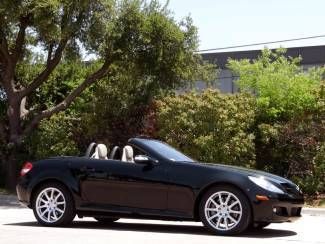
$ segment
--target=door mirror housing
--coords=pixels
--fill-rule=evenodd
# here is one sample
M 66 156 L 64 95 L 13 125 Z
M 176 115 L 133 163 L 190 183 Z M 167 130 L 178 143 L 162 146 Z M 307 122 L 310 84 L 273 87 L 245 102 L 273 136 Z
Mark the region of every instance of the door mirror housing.
M 153 163 L 157 163 L 158 161 L 148 156 L 144 155 L 136 155 L 134 159 L 135 163 L 140 164 L 148 165 Z

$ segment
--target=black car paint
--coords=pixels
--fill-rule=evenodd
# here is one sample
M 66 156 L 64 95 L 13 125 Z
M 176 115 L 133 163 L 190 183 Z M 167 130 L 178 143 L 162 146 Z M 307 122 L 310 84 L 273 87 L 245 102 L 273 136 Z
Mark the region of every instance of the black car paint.
M 128 144 L 145 152 L 156 161 L 146 165 L 123 162 L 115 160 L 101 160 L 82 157 L 57 157 L 39 161 L 33 164 L 33 169 L 27 174 L 19 179 L 17 190 L 19 200 L 30 207 L 32 202 L 33 194 L 39 185 L 47 181 L 59 181 L 69 189 L 73 196 L 78 216 L 106 216 L 163 219 L 198 220 L 198 204 L 205 191 L 213 186 L 223 184 L 231 185 L 241 190 L 247 197 L 253 211 L 253 221 L 258 222 L 283 222 L 299 217 L 304 200 L 302 194 L 292 182 L 281 177 L 270 174 L 264 172 L 217 164 L 207 164 L 195 162 L 176 162 L 169 160 L 143 143 L 142 139 L 136 138 L 130 140 Z M 284 191 L 284 194 L 273 193 L 258 186 L 249 180 L 248 176 L 262 176 Z M 268 197 L 270 201 L 258 201 L 255 195 L 263 195 Z M 273 213 L 275 207 L 281 209 L 281 214 Z

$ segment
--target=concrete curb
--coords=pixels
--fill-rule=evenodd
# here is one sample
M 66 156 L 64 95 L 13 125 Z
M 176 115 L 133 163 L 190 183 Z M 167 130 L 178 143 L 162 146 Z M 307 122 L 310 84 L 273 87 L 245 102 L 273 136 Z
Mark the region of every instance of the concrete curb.
M 317 216 L 325 216 L 325 208 L 311 208 L 305 207 L 302 209 L 302 213 L 304 216 L 304 214 L 308 215 Z
M 23 208 L 23 205 L 20 204 L 16 195 L 2 194 L 0 194 L 0 208 Z

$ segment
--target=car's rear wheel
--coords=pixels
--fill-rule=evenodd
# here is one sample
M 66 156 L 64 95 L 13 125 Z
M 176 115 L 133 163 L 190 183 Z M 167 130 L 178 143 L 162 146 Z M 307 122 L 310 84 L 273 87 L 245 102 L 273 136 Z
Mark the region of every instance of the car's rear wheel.
M 95 217 L 96 220 L 100 223 L 105 224 L 109 224 L 115 222 L 119 220 L 119 218 L 102 217 L 101 217 Z
M 245 195 L 239 190 L 233 187 L 229 186 L 218 186 L 212 188 L 205 193 L 200 203 L 199 210 L 201 220 L 206 227 L 215 234 L 226 235 L 238 234 L 246 230 L 250 223 L 251 219 L 251 209 L 248 201 Z
M 40 187 L 37 191 L 34 196 L 33 203 L 33 211 L 36 218 L 39 223 L 46 226 L 61 226 L 69 224 L 74 220 L 75 214 L 74 202 L 72 197 L 70 193 L 63 185 L 56 183 L 49 183 Z

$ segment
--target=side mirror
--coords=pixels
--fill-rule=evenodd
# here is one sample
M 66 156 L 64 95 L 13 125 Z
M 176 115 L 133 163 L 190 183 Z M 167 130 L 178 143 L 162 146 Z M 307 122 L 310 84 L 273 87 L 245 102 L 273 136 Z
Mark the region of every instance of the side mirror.
M 134 159 L 135 163 L 140 164 L 148 165 L 149 164 L 155 163 L 158 161 L 148 156 L 144 155 L 136 155 Z

